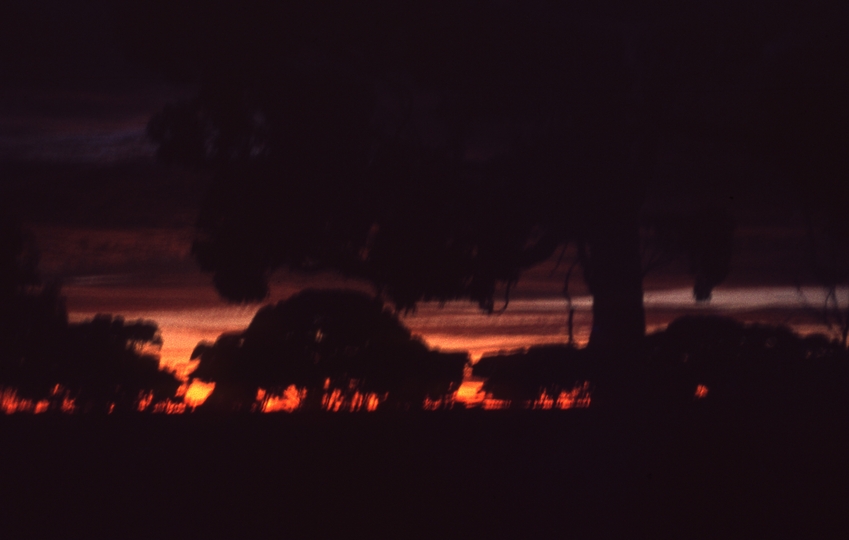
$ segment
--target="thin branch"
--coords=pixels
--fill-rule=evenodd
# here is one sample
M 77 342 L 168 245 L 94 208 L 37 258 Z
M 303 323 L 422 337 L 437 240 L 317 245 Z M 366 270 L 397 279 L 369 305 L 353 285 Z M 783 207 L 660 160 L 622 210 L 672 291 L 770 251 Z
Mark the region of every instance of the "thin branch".
M 567 302 L 567 307 L 569 315 L 568 320 L 568 344 L 573 346 L 574 342 L 573 326 L 575 310 L 573 306 L 572 298 L 569 289 L 569 284 L 571 277 L 573 271 L 578 264 L 580 259 L 576 259 L 572 264 L 566 274 L 564 281 L 563 294 Z
M 506 310 L 509 304 L 509 297 L 511 288 L 515 281 L 509 280 L 506 285 L 504 300 L 504 304 L 502 308 L 494 313 L 498 315 L 503 314 Z
M 550 271 L 549 277 L 552 277 L 556 271 L 559 267 L 565 255 L 566 250 L 568 246 L 568 242 L 564 244 L 557 261 L 554 268 Z

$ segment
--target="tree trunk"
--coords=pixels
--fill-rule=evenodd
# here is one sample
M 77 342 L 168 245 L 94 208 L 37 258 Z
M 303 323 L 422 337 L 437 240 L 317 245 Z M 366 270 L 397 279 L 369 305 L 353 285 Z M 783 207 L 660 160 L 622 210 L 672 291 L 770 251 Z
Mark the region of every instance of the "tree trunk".
M 593 323 L 589 344 L 590 348 L 600 353 L 617 355 L 637 353 L 645 333 L 645 317 L 643 301 L 642 275 L 638 216 L 636 211 L 619 207 L 611 210 L 607 216 L 600 216 L 599 222 L 588 235 L 587 242 L 589 253 L 586 259 L 585 274 L 590 291 L 593 296 Z
M 638 214 L 638 208 L 622 208 L 626 205 L 614 205 L 600 216 L 587 235 L 586 243 L 589 253 L 584 253 L 585 278 L 593 298 L 593 322 L 588 349 L 593 358 L 594 378 L 593 405 L 609 409 L 626 410 L 641 400 L 640 393 L 645 390 L 642 369 L 642 347 L 645 331 Z

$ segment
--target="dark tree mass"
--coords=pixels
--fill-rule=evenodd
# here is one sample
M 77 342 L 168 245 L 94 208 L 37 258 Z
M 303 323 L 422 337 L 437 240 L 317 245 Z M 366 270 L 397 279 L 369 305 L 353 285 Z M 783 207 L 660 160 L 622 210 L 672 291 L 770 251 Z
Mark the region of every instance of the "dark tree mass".
M 37 271 L 37 253 L 34 244 L 16 223 L 0 216 L 0 390 L 14 390 L 20 399 L 48 402 L 48 410 L 59 411 L 67 399 L 78 411 L 100 413 L 152 410 L 158 404 L 175 398 L 180 383 L 173 373 L 160 370 L 159 358 L 154 349 L 162 343 L 156 323 L 141 321 L 127 323 L 121 318 L 100 314 L 92 320 L 70 324 L 59 286 L 55 284 L 42 286 Z
M 485 379 L 482 389 L 494 398 L 507 401 L 512 407 L 521 407 L 531 405 L 543 395 L 556 399 L 561 392 L 577 390 L 578 397 L 590 395 L 589 381 L 596 378 L 592 372 L 592 366 L 585 351 L 569 346 L 553 345 L 534 347 L 519 353 L 485 355 L 473 366 L 473 374 Z
M 304 410 L 318 410 L 327 405 L 323 402 L 334 396 L 345 408 L 355 408 L 353 400 L 371 395 L 378 399 L 382 408 L 422 408 L 426 400 L 449 407 L 451 394 L 460 386 L 468 359 L 466 354 L 449 354 L 431 350 L 415 337 L 377 300 L 357 292 L 306 290 L 283 302 L 260 309 L 245 332 L 222 335 L 214 344 L 202 343 L 197 346 L 192 356 L 201 360 L 189 378 L 215 383 L 215 388 L 203 406 L 206 410 L 247 411 L 256 408 L 258 390 L 263 389 L 268 394 L 282 394 L 290 385 L 305 393 L 300 408 Z
M 849 538 L 849 349 L 849 2 L 826 0 L 0 0 L 0 412 L 74 412 L 90 414 L 0 414 L 0 535 L 4 538 L 584 538 Z M 804 313 L 789 297 L 791 265 L 799 265 L 798 296 L 818 287 L 825 302 Z M 402 319 L 400 313 L 459 300 L 493 318 L 469 320 L 465 305 Z M 105 304 L 127 313 L 162 313 L 161 324 L 103 314 L 77 321 Z M 264 302 L 244 329 L 245 311 L 217 305 L 206 276 L 223 298 L 233 303 Z M 192 362 L 187 382 L 160 366 L 160 352 L 167 363 Z M 195 415 L 129 414 L 184 410 L 215 384 Z M 429 342 L 486 353 L 472 366 L 469 354 L 431 349 Z M 552 302 L 552 281 L 562 274 L 564 302 Z M 692 307 L 680 303 L 681 276 L 692 289 Z M 832 333 L 816 335 L 812 310 Z M 298 408 L 294 414 L 240 414 Z M 495 341 L 517 349 L 492 353 Z
M 647 337 L 647 345 L 656 367 L 651 389 L 672 405 L 694 400 L 694 390 L 701 384 L 707 389 L 706 402 L 732 410 L 766 410 L 773 408 L 788 410 L 810 406 L 820 406 L 834 414 L 847 410 L 846 393 L 839 389 L 846 379 L 848 363 L 845 348 L 821 335 L 813 335 L 801 338 L 785 327 L 755 324 L 745 325 L 728 318 L 688 316 L 673 321 L 664 332 Z
M 196 99 L 167 106 L 148 126 L 163 161 L 211 166 L 217 177 L 203 209 L 193 253 L 204 270 L 214 273 L 217 289 L 231 301 L 261 300 L 267 293 L 267 278 L 276 268 L 332 269 L 373 282 L 380 294 L 400 308 L 411 309 L 418 301 L 469 298 L 492 312 L 497 288 L 513 286 L 524 270 L 551 256 L 558 246 L 574 243 L 593 302 L 592 346 L 599 350 L 632 351 L 645 332 L 642 296 L 641 219 L 648 231 L 677 233 L 656 243 L 690 259 L 696 300 L 706 300 L 728 272 L 733 224 L 730 203 L 739 193 L 769 198 L 775 164 L 787 164 L 778 177 L 810 185 L 842 174 L 845 137 L 845 44 L 836 31 L 846 14 L 842 8 L 813 7 L 794 17 L 789 3 L 687 3 L 680 6 L 514 2 L 388 2 L 374 0 L 343 5 L 332 2 L 241 3 L 147 2 L 129 8 L 124 36 L 130 56 L 175 78 L 199 83 Z M 757 165 L 754 173 L 741 173 L 714 156 L 741 153 Z M 677 173 L 664 161 L 662 148 L 675 148 L 691 165 Z
M 56 287 L 41 287 L 37 269 L 37 255 L 34 242 L 25 235 L 19 225 L 4 216 L 0 216 L 0 291 L 0 387 L 14 387 L 22 397 L 29 399 L 40 399 L 46 397 L 57 382 L 58 369 L 57 360 L 62 351 L 59 339 L 67 325 L 67 315 Z
M 68 332 L 68 348 L 62 351 L 61 357 L 66 368 L 60 383 L 76 406 L 82 412 L 129 412 L 139 410 L 153 410 L 157 404 L 175 398 L 180 382 L 172 372 L 160 370 L 158 357 L 149 348 L 161 344 L 156 323 L 144 321 L 125 323 L 121 317 L 98 315 L 92 320 L 70 325 Z

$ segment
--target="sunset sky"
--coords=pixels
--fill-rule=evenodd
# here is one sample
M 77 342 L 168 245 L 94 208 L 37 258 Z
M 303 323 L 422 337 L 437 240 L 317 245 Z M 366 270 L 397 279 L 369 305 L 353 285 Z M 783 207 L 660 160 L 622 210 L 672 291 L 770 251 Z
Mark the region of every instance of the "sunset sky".
M 102 312 L 157 321 L 164 337 L 163 362 L 185 374 L 190 351 L 200 339 L 213 340 L 219 333 L 246 327 L 258 305 L 236 306 L 222 302 L 213 288 L 209 276 L 199 273 L 190 255 L 194 223 L 208 180 L 202 172 L 167 168 L 155 162 L 154 147 L 145 137 L 147 120 L 167 103 L 192 94 L 193 87 L 170 84 L 124 60 L 107 13 L 95 2 L 72 8 L 61 2 L 8 1 L 0 12 L 0 207 L 20 219 L 33 236 L 41 252 L 40 271 L 46 279 L 61 279 L 71 319 L 79 320 Z M 825 330 L 815 317 L 823 292 L 811 285 L 801 291 L 795 287 L 803 273 L 804 237 L 800 219 L 787 205 L 779 183 L 775 197 L 764 198 L 745 192 L 728 192 L 728 202 L 739 222 L 731 273 L 709 303 L 696 304 L 692 296 L 692 280 L 683 264 L 673 265 L 650 274 L 645 281 L 648 330 L 659 329 L 680 313 L 693 311 L 732 314 L 742 319 L 786 323 L 806 332 Z M 474 304 L 458 302 L 442 307 L 425 303 L 402 320 L 433 347 L 470 351 L 474 359 L 486 352 L 566 340 L 567 304 L 560 293 L 564 276 L 574 254 L 569 250 L 556 269 L 557 256 L 525 274 L 511 293 L 509 308 L 501 315 L 484 315 Z M 281 273 L 275 277 L 269 302 L 280 300 L 305 287 L 353 287 L 369 290 L 367 285 L 328 274 L 311 277 Z M 587 341 L 591 302 L 579 275 L 574 275 L 570 285 L 577 314 L 575 332 L 579 344 Z M 665 149 L 664 174 L 675 174 L 679 149 Z M 745 164 L 731 157 L 733 168 L 745 170 Z

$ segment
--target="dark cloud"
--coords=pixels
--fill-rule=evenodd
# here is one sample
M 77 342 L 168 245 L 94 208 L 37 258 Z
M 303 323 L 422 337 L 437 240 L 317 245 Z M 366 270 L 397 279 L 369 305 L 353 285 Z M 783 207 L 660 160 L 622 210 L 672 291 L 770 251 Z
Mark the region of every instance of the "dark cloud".
M 182 228 L 192 226 L 205 191 L 206 177 L 199 173 L 161 167 L 151 160 L 107 165 L 80 164 L 55 162 L 12 162 L 0 163 L 0 210 L 10 213 L 22 221 L 33 224 L 53 224 L 76 227 L 129 229 L 133 228 L 170 227 Z
M 0 68 L 4 85 L 37 87 L 50 85 L 65 88 L 89 87 L 93 84 L 106 85 L 128 84 L 143 77 L 143 73 L 125 61 L 118 43 L 112 8 L 113 2 L 96 0 L 78 1 L 44 0 L 6 0 L 0 8 Z
M 152 157 L 153 150 L 144 133 L 148 118 L 166 103 L 184 95 L 186 91 L 164 83 L 154 74 L 127 60 L 120 46 L 114 2 L 94 0 L 68 2 L 56 0 L 10 0 L 0 4 L 0 161 L 19 160 L 84 163 L 107 163 Z

